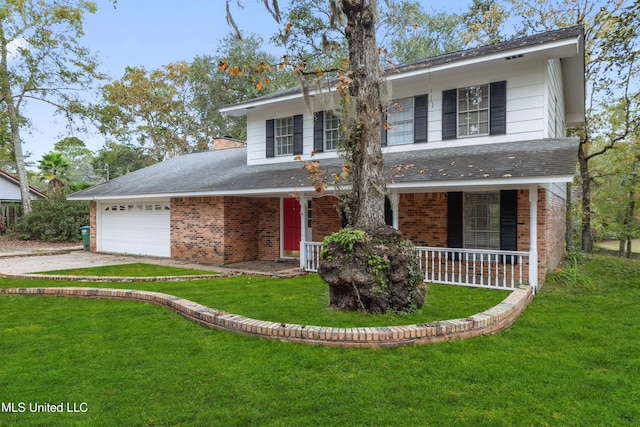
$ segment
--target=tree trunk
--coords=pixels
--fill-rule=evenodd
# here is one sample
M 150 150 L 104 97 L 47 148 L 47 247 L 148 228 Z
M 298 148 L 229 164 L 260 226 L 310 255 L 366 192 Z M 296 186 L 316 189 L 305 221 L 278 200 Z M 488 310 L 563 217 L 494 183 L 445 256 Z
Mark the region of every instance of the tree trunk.
M 19 120 L 19 113 L 16 107 L 11 88 L 11 82 L 9 77 L 7 57 L 8 55 L 6 42 L 2 22 L 0 22 L 0 45 L 1 49 L 0 60 L 0 93 L 3 101 L 7 107 L 7 111 L 9 120 L 11 135 L 16 163 L 16 169 L 18 177 L 22 203 L 22 210 L 23 214 L 29 214 L 31 211 L 31 202 L 28 181 L 19 130 L 20 125 Z
M 333 308 L 352 310 L 362 310 L 373 313 L 413 311 L 424 304 L 425 285 L 416 254 L 409 242 L 402 242 L 400 232 L 385 224 L 384 211 L 386 184 L 383 173 L 381 138 L 382 101 L 380 91 L 379 55 L 376 39 L 377 0 L 342 0 L 342 10 L 347 19 L 345 33 L 349 48 L 348 97 L 347 102 L 346 125 L 349 129 L 346 142 L 346 153 L 351 166 L 352 190 L 348 202 L 348 220 L 353 229 L 344 229 L 325 238 L 318 274 L 329 284 L 330 303 Z
M 376 229 L 385 225 L 384 214 L 384 205 L 386 186 L 383 174 L 380 121 L 382 116 L 382 102 L 380 92 L 379 56 L 376 40 L 377 0 L 343 0 L 342 5 L 347 21 L 345 32 L 349 48 L 351 79 L 349 90 L 350 102 L 354 102 L 353 109 L 355 115 L 347 143 L 348 150 L 352 156 L 352 196 L 350 202 L 351 224 L 356 228 L 367 231 Z
M 581 247 L 584 252 L 591 253 L 593 250 L 593 238 L 591 226 L 591 180 L 586 149 L 586 141 L 581 141 L 579 145 L 578 155 L 579 171 L 580 171 L 582 192 L 581 196 L 582 202 L 582 218 L 581 229 L 582 245 Z

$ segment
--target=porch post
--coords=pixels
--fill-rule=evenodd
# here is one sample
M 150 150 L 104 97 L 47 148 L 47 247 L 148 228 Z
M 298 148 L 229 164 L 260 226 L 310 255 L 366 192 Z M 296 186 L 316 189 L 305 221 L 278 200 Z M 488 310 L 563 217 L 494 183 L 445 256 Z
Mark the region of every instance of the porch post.
M 391 205 L 392 213 L 392 225 L 397 231 L 399 228 L 399 211 L 398 213 L 399 207 L 399 194 L 396 192 L 391 192 L 388 197 Z
M 300 237 L 301 235 L 300 244 L 300 261 L 300 268 L 304 269 L 306 266 L 306 262 L 305 243 L 306 239 L 307 211 L 307 200 L 304 196 L 300 196 L 298 200 L 300 204 Z
M 530 242 L 529 257 L 529 282 L 536 294 L 538 287 L 538 252 L 537 243 L 538 235 L 537 231 L 538 219 L 537 205 L 538 201 L 538 188 L 537 184 L 531 184 L 529 187 L 529 191 L 530 217 L 529 222 L 530 234 L 529 238 Z

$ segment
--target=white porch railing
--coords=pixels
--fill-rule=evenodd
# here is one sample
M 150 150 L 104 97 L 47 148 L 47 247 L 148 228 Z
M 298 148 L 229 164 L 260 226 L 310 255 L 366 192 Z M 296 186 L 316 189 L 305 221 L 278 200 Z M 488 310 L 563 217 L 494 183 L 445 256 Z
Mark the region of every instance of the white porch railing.
M 320 262 L 320 255 L 322 248 L 322 242 L 303 242 L 303 249 L 304 249 L 301 253 L 301 267 L 306 271 L 313 272 L 317 272 L 318 267 Z
M 449 248 L 417 247 L 421 267 L 425 274 L 425 282 L 459 285 L 475 287 L 506 289 L 513 289 L 527 282 L 528 278 L 523 275 L 524 268 L 528 263 L 529 252 Z
M 513 289 L 528 282 L 528 276 L 524 276 L 529 257 L 529 252 L 447 248 L 425 247 L 415 247 L 419 257 L 420 266 L 424 274 L 424 281 L 428 282 L 486 288 L 503 289 Z M 320 261 L 320 254 L 322 247 L 321 242 L 302 242 L 303 250 L 301 254 L 301 267 L 310 272 L 317 272 Z

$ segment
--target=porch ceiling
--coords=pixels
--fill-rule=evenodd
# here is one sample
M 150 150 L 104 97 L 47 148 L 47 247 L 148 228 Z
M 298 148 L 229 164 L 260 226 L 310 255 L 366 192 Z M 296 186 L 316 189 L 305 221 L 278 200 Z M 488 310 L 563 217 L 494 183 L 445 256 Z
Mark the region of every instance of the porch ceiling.
M 386 172 L 390 187 L 404 190 L 430 187 L 519 185 L 548 182 L 564 182 L 574 174 L 577 157 L 578 139 L 544 139 L 512 143 L 503 143 L 431 149 L 425 143 L 425 149 L 386 154 L 384 159 Z M 306 171 L 300 162 L 289 162 L 247 166 L 247 152 L 245 147 L 180 156 L 131 173 L 91 188 L 72 194 L 67 198 L 78 200 L 111 200 L 133 198 L 215 196 L 280 196 L 292 193 L 314 193 Z M 322 166 L 330 171 L 337 171 L 342 163 L 340 159 L 321 160 Z

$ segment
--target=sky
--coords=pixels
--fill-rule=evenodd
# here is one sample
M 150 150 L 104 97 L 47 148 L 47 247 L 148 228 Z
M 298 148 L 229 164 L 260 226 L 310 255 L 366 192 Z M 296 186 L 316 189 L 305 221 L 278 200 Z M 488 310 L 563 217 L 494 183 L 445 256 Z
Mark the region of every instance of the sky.
M 198 55 L 215 54 L 221 40 L 232 30 L 226 21 L 225 0 L 118 0 L 115 9 L 111 0 L 95 0 L 99 8 L 95 14 L 87 16 L 84 26 L 85 35 L 80 42 L 99 58 L 101 72 L 110 76 L 110 81 L 122 78 L 126 66 L 141 66 L 150 71 L 172 62 L 189 61 Z M 32 104 L 26 113 L 32 120 L 34 127 L 29 135 L 23 132 L 24 151 L 31 153 L 29 161 L 37 163 L 43 154 L 53 150 L 54 143 L 67 136 L 72 136 L 65 129 L 64 120 L 54 115 L 52 110 L 41 105 Z M 260 34 L 266 41 L 278 30 L 278 26 L 265 11 L 261 0 L 241 0 L 244 8 L 238 9 L 233 0 L 234 20 L 243 32 Z M 95 152 L 104 145 L 104 138 L 97 133 L 72 135 L 82 139 L 89 149 Z M 448 0 L 447 7 L 449 12 L 459 12 L 467 8 L 473 0 Z M 442 3 L 421 0 L 425 10 L 443 10 Z M 284 9 L 288 1 L 280 0 L 280 6 Z

